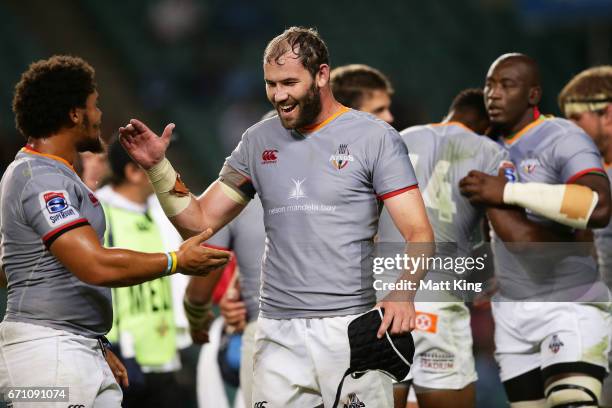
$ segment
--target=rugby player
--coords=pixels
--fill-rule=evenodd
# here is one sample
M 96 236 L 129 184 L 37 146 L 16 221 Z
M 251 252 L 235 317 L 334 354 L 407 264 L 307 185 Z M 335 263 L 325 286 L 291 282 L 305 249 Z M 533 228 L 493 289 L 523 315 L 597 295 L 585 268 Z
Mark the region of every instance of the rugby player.
M 564 87 L 559 96 L 559 105 L 565 117 L 571 120 L 579 126 L 593 139 L 603 158 L 608 178 L 612 180 L 612 66 L 607 65 L 590 68 L 579 73 Z M 612 290 L 612 223 L 605 228 L 593 230 L 595 241 L 599 271 L 602 278 L 610 290 Z M 600 403 L 602 407 L 612 407 L 612 379 L 609 375 L 604 381 L 601 399 Z M 612 362 L 612 354 L 609 354 L 609 362 Z
M 336 100 L 345 106 L 358 110 L 370 113 L 390 124 L 395 120 L 390 110 L 391 104 L 391 98 L 394 92 L 393 88 L 388 78 L 379 70 L 363 64 L 351 64 L 334 68 L 331 72 L 331 86 L 332 92 Z
M 259 296 L 261 261 L 263 255 L 265 238 L 265 229 L 263 223 L 263 208 L 257 195 L 238 216 L 205 243 L 215 248 L 231 250 L 235 252 L 239 274 L 238 284 L 236 290 L 228 290 L 219 303 L 220 311 L 227 325 L 242 333 L 240 376 L 240 386 L 247 407 L 253 406 L 251 399 L 252 389 L 254 340 L 257 320 L 259 313 Z M 393 118 L 389 110 L 393 91 L 390 83 L 384 74 L 377 70 L 362 64 L 353 64 L 336 68 L 331 71 L 331 87 L 335 98 L 345 106 L 373 114 L 391 124 Z M 219 273 L 212 273 L 205 278 L 191 278 L 185 300 L 186 311 L 195 311 L 196 315 L 189 316 L 195 333 L 195 339 L 203 336 L 208 327 L 209 319 L 198 319 L 197 307 L 211 309 L 210 299 L 213 287 L 221 276 Z M 264 115 L 263 120 L 277 115 L 276 109 Z
M 278 112 L 278 116 L 259 122 L 246 131 L 240 144 L 227 160 L 218 179 L 200 197 L 176 195 L 176 190 L 187 190 L 164 155 L 174 126 L 169 124 L 160 138 L 138 120 L 132 119 L 126 127 L 120 128 L 121 140 L 134 159 L 146 169 L 167 214 L 182 233 L 190 235 L 207 228 L 217 231 L 237 215 L 257 191 L 262 203 L 267 238 L 262 267 L 262 282 L 254 361 L 253 403 L 270 406 L 332 406 L 339 383 L 350 363 L 350 348 L 346 334 L 348 324 L 359 314 L 371 309 L 376 303 L 373 286 L 362 284 L 360 261 L 368 254 L 361 253 L 362 241 L 372 242 L 378 219 L 378 200 L 384 201 L 405 240 L 411 242 L 432 242 L 433 236 L 406 148 L 395 130 L 383 121 L 343 106 L 333 98 L 329 82 L 330 69 L 327 48 L 315 30 L 292 27 L 269 42 L 264 54 L 264 77 L 268 98 Z M 373 371 L 358 381 L 346 383 L 340 400 L 374 406 L 392 406 L 391 381 L 385 376 Z M 405 301 L 383 300 L 377 304 L 386 311 L 377 335 L 408 333 L 414 326 L 413 293 L 393 293 Z
M 460 193 L 458 183 L 471 169 L 478 169 L 487 174 L 497 174 L 499 166 L 508 156 L 502 147 L 485 137 L 479 136 L 489 127 L 482 89 L 467 89 L 460 92 L 452 102 L 448 114 L 442 123 L 410 127 L 400 133 L 409 151 L 420 186 L 424 188 L 423 196 L 430 221 L 434 231 L 436 242 L 457 244 L 457 250 L 450 255 L 467 257 L 471 255 L 471 236 L 480 225 L 485 213 L 483 208 L 474 206 Z M 431 294 L 426 299 L 417 294 L 417 326 L 413 334 L 416 350 L 411 374 L 420 408 L 471 407 L 475 406 L 475 382 L 477 378 L 472 350 L 472 340 L 469 310 L 459 297 L 454 301 L 433 301 Z M 387 212 L 383 209 L 378 230 L 379 244 L 397 242 L 402 238 L 393 224 Z M 430 270 L 427 277 L 435 279 L 436 274 L 444 274 L 443 271 Z M 451 279 L 461 277 L 455 274 Z
M 493 130 L 503 138 L 503 143 L 516 167 L 520 182 L 510 183 L 503 175 L 491 176 L 475 170 L 460 182 L 461 190 L 474 204 L 488 205 L 487 214 L 494 229 L 494 242 L 496 274 L 500 284 L 500 292 L 494 305 L 496 358 L 500 367 L 500 375 L 512 407 L 541 407 L 598 406 L 601 384 L 607 370 L 607 353 L 610 329 L 610 316 L 606 307 L 609 295 L 605 285 L 589 282 L 589 290 L 581 294 L 581 302 L 554 302 L 542 303 L 541 299 L 574 300 L 569 296 L 581 287 L 573 285 L 576 280 L 596 274 L 596 265 L 590 256 L 557 255 L 554 259 L 535 253 L 547 248 L 533 243 L 572 239 L 575 229 L 604 227 L 610 219 L 610 186 L 597 148 L 584 131 L 570 121 L 540 115 L 538 107 L 542 93 L 537 62 L 524 54 L 504 54 L 490 66 L 485 83 L 485 101 Z M 501 241 L 518 245 L 495 244 Z
M 151 254 L 118 249 L 106 249 L 101 245 L 105 228 L 104 212 L 96 197 L 77 176 L 72 165 L 78 153 L 83 151 L 100 152 L 103 147 L 100 140 L 102 111 L 98 108 L 98 96 L 92 67 L 80 58 L 65 56 L 55 56 L 33 63 L 23 74 L 15 89 L 13 104 L 17 128 L 28 141 L 4 174 L 0 183 L 0 255 L 8 286 L 7 314 L 0 326 L 0 393 L 6 394 L 11 387 L 68 387 L 68 403 L 89 406 L 120 406 L 122 394 L 117 381 L 127 385 L 125 368 L 113 362 L 116 372 L 112 372 L 104 358 L 105 350 L 101 339 L 112 326 L 111 287 L 131 285 L 155 279 L 174 272 L 181 266 L 183 273 L 203 275 L 227 262 L 229 253 L 199 246 L 211 233 L 210 229 L 185 242 L 177 252 Z

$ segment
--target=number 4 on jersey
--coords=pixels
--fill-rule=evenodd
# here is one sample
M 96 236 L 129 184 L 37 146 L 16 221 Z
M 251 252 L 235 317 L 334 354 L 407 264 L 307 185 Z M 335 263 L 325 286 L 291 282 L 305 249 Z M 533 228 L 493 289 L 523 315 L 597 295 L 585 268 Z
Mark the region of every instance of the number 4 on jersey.
M 457 212 L 456 204 L 453 200 L 452 193 L 452 185 L 447 181 L 447 176 L 450 166 L 450 162 L 443 160 L 437 162 L 432 174 L 423 192 L 423 199 L 426 207 L 433 209 L 438 210 L 438 217 L 440 221 L 452 223 L 453 219 L 453 215 Z M 418 155 L 414 154 L 410 154 L 410 158 L 414 168 L 417 169 Z

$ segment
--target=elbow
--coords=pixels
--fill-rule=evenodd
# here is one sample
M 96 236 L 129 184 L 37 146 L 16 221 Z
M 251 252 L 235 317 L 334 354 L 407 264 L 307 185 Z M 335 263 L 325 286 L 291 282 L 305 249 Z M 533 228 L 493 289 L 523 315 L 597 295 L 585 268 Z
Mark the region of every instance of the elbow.
M 609 200 L 607 201 L 598 203 L 591 216 L 588 223 L 588 228 L 605 228 L 609 224 L 612 211 Z

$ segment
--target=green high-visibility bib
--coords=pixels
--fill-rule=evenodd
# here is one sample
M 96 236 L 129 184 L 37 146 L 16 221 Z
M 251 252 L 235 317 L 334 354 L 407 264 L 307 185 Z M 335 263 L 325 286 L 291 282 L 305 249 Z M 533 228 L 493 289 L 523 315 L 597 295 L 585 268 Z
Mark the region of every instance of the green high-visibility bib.
M 107 336 L 111 342 L 117 342 L 122 333 L 128 333 L 132 337 L 136 361 L 143 366 L 154 366 L 169 363 L 176 354 L 176 331 L 172 306 L 172 297 L 169 277 L 164 277 L 130 287 L 112 288 L 114 320 L 112 329 Z M 105 238 L 105 246 L 129 249 L 142 252 L 164 252 L 160 230 L 147 214 L 125 210 L 105 203 L 104 207 L 107 223 Z

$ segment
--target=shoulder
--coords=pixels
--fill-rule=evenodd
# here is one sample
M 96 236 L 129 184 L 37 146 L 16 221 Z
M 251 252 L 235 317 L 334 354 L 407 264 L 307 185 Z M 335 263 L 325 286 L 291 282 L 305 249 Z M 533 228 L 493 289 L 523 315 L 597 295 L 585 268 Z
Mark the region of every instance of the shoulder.
M 282 125 L 278 116 L 276 115 L 260 121 L 251 126 L 245 131 L 243 136 L 243 140 L 252 140 L 255 138 L 268 134 L 272 132 L 285 132 L 287 131 Z
M 336 122 L 337 127 L 359 129 L 361 133 L 366 133 L 369 135 L 378 135 L 381 137 L 389 133 L 397 135 L 398 133 L 396 129 L 384 121 L 369 113 L 364 112 L 352 109 L 351 109 L 339 117 Z
M 566 119 L 554 117 L 550 117 L 545 120 L 541 127 L 541 129 L 545 136 L 553 138 L 557 144 L 570 144 L 574 146 L 586 145 L 590 146 L 594 146 L 592 139 L 586 134 L 584 130 L 574 123 Z

